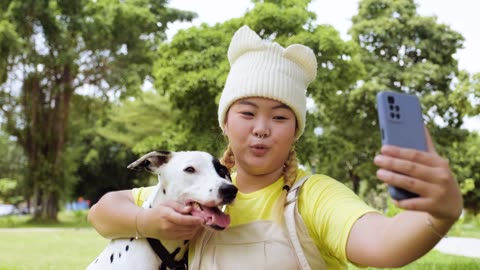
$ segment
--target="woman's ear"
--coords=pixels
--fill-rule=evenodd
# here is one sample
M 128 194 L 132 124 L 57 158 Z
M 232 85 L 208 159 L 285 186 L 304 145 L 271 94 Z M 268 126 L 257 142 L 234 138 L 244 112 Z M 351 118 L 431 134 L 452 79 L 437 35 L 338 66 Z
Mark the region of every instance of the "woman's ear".
M 227 120 L 226 120 L 223 126 L 223 135 L 226 137 L 228 137 L 228 133 L 229 131 L 228 127 Z
M 230 108 L 229 108 L 226 113 L 223 125 L 223 135 L 226 137 L 228 137 L 228 129 L 229 131 L 228 124 L 228 118 L 230 117 L 228 117 L 230 110 Z

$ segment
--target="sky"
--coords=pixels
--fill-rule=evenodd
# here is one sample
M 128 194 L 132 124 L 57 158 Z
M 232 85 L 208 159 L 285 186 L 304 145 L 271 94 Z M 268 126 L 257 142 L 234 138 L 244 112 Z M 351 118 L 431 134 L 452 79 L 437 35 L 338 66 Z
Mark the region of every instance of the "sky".
M 452 29 L 462 34 L 465 39 L 463 49 L 459 50 L 455 56 L 459 63 L 459 68 L 464 69 L 473 74 L 480 72 L 480 26 L 480 16 L 478 12 L 480 9 L 480 1 L 476 0 L 414 0 L 417 4 L 417 11 L 420 15 L 427 16 L 437 16 L 437 22 L 450 25 Z M 191 23 L 177 23 L 170 25 L 167 34 L 170 38 L 179 29 L 187 28 L 193 25 L 198 25 L 204 22 L 212 25 L 218 22 L 222 22 L 229 19 L 243 16 L 245 12 L 253 7 L 253 5 L 250 0 L 171 0 L 169 5 L 178 9 L 194 11 L 198 14 L 198 18 Z M 317 24 L 330 24 L 339 31 L 343 39 L 348 40 L 350 37 L 347 32 L 351 25 L 351 17 L 357 13 L 359 0 L 313 0 L 309 9 L 317 14 Z M 465 120 L 465 127 L 471 130 L 475 129 L 480 131 L 480 116 Z

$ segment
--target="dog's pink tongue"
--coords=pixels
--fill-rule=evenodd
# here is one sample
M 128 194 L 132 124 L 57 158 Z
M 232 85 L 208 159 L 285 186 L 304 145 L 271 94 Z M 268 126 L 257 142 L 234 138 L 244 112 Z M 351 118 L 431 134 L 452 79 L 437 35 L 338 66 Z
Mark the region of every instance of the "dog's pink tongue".
M 206 221 L 206 225 L 215 225 L 222 228 L 226 228 L 230 223 L 230 216 L 223 213 L 216 207 L 207 207 L 203 206 L 203 210 L 194 207 L 191 213 L 194 216 L 198 216 L 204 218 Z

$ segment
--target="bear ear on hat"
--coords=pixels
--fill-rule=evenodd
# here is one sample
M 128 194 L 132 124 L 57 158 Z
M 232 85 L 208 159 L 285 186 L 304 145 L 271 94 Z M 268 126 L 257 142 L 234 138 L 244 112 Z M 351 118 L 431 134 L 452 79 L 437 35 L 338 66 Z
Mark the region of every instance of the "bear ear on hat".
M 255 50 L 259 50 L 264 48 L 264 44 L 261 38 L 252 30 L 248 26 L 244 25 L 236 31 L 231 41 L 230 45 L 228 49 L 228 59 L 231 65 L 243 54 L 248 51 Z
M 317 61 L 314 53 L 312 49 L 303 45 L 298 44 L 289 45 L 285 50 L 283 54 L 284 57 L 289 59 L 293 62 L 298 64 L 300 68 L 304 71 L 305 75 L 305 79 L 309 82 L 313 81 L 315 79 L 317 72 Z

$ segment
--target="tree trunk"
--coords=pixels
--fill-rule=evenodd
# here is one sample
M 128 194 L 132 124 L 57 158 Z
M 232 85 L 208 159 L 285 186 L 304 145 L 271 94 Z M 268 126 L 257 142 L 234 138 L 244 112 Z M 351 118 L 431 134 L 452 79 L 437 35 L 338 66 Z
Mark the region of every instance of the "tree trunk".
M 352 181 L 352 188 L 355 194 L 358 194 L 359 192 L 360 183 L 360 179 L 358 175 L 351 169 L 350 171 L 349 169 L 349 174 Z
M 28 159 L 27 171 L 25 179 L 27 187 L 31 187 L 28 193 L 30 193 L 33 198 L 33 214 L 34 218 L 38 217 L 41 210 L 41 198 L 40 183 L 37 179 L 40 177 L 39 172 L 39 160 L 41 160 L 39 151 L 40 147 L 42 130 L 39 127 L 41 122 L 42 108 L 41 108 L 44 101 L 44 94 L 41 89 L 39 79 L 37 76 L 29 75 L 24 82 L 21 102 L 25 121 L 25 127 L 22 131 L 18 132 L 19 136 L 19 141 L 23 148 Z
M 64 191 L 65 184 L 66 180 L 64 176 L 64 151 L 71 96 L 73 95 L 72 81 L 69 66 L 65 64 L 61 78 L 54 85 L 54 89 L 42 89 L 39 78 L 33 75 L 26 79 L 24 85 L 22 102 L 26 121 L 26 125 L 23 134 L 24 140 L 21 142 L 28 157 L 28 164 L 27 181 L 31 188 L 31 193 L 33 197 L 33 218 L 36 220 L 57 221 L 57 216 L 59 209 L 59 204 L 60 192 Z
M 356 195 L 357 194 L 359 193 L 360 183 L 360 179 L 357 173 L 355 173 L 355 169 L 353 165 L 348 161 L 346 161 L 346 164 L 347 170 L 351 180 L 352 180 L 352 189 Z

